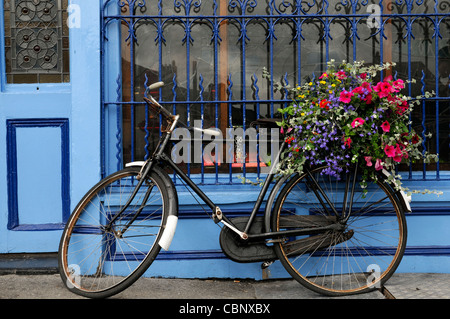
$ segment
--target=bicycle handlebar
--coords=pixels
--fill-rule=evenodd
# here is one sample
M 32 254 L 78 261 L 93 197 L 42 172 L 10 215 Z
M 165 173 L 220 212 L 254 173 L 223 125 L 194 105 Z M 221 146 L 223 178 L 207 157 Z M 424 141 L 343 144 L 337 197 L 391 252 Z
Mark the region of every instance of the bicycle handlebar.
M 160 81 L 162 82 L 157 82 L 150 85 L 147 89 L 148 91 L 158 89 L 163 86 L 164 86 L 164 82 Z
M 149 97 L 144 97 L 144 98 L 147 102 L 152 104 L 158 106 L 158 112 L 164 114 L 164 116 L 171 118 L 173 115 L 157 102 L 150 93 L 151 90 L 155 90 L 160 88 L 164 86 L 164 82 L 156 82 L 147 87 L 145 94 Z M 189 127 L 185 124 L 179 121 L 178 123 L 182 126 L 188 129 L 191 129 L 202 132 L 202 133 L 213 136 L 220 136 L 220 132 L 212 129 L 205 129 L 194 127 Z

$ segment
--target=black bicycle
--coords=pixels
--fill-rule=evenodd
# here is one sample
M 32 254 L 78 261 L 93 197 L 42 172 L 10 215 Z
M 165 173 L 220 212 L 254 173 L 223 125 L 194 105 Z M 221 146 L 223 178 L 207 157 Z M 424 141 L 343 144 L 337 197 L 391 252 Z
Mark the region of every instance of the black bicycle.
M 220 244 L 225 255 L 237 262 L 261 262 L 266 266 L 276 260 L 280 261 L 292 277 L 308 288 L 322 294 L 336 296 L 366 292 L 381 287 L 392 275 L 401 261 L 406 244 L 407 232 L 405 212 L 410 210 L 409 202 L 404 193 L 396 190 L 387 181 L 387 172 L 380 172 L 379 179 L 364 189 L 359 186 L 359 175 L 356 168 L 338 177 L 333 177 L 322 173 L 327 167 L 308 167 L 303 173 L 277 178 L 273 171 L 267 175 L 251 214 L 247 217 L 227 218 L 221 210 L 171 159 L 167 153 L 171 145 L 171 133 L 179 126 L 187 127 L 179 121 L 179 116 L 171 114 L 149 95 L 145 100 L 153 110 L 160 114 L 163 122 L 159 143 L 150 159 L 146 161 L 127 164 L 125 168 L 103 179 L 84 196 L 74 210 L 67 223 L 60 242 L 58 259 L 60 274 L 67 287 L 74 293 L 91 298 L 104 298 L 118 293 L 130 286 L 149 268 L 162 248 L 168 250 L 178 222 L 178 202 L 177 191 L 167 171 L 172 170 L 210 207 L 213 221 L 223 226 L 220 235 Z M 164 84 L 159 82 L 150 86 L 146 92 L 160 88 Z M 258 215 L 268 192 L 263 216 Z M 202 134 L 216 134 L 212 129 L 205 129 Z M 259 121 L 258 125 L 266 125 L 268 121 Z

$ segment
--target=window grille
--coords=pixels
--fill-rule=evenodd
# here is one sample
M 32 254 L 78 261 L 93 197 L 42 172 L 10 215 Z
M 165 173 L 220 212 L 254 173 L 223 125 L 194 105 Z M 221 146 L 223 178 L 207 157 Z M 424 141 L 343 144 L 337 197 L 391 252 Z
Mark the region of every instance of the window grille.
M 123 166 L 123 162 L 146 159 L 152 150 L 159 131 L 158 119 L 151 117 L 142 100 L 146 84 L 162 80 L 167 84 L 156 94 L 164 106 L 178 114 L 192 126 L 197 121 L 204 127 L 216 127 L 224 131 L 229 127 L 246 129 L 255 118 L 277 117 L 277 109 L 290 103 L 286 88 L 319 77 L 329 59 L 353 61 L 362 60 L 369 64 L 395 62 L 397 66 L 388 72 L 394 77 L 418 80 L 405 88 L 412 97 L 427 91 L 436 91 L 435 95 L 417 107 L 411 117 L 412 125 L 424 137 L 423 150 L 440 154 L 440 161 L 435 164 L 416 163 L 403 168 L 408 179 L 443 179 L 450 160 L 449 58 L 450 4 L 448 0 L 425 1 L 421 0 L 372 1 L 366 0 L 310 1 L 298 0 L 104 0 L 102 14 L 104 92 L 103 103 L 105 127 L 105 174 Z M 260 174 L 260 168 L 266 164 L 260 161 L 255 166 L 247 160 L 243 162 L 227 163 L 212 160 L 184 165 L 189 174 L 199 174 L 202 183 L 209 184 L 241 182 L 236 175 Z M 120 53 L 120 67 L 115 74 L 110 66 L 118 59 L 111 59 L 111 52 Z M 249 156 L 244 143 L 244 159 Z M 112 40 L 115 36 L 119 45 Z

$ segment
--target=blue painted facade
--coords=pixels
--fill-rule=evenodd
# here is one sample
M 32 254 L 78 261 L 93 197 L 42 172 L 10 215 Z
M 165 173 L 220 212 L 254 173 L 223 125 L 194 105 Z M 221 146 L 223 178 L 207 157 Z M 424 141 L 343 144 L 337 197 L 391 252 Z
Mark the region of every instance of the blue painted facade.
M 79 6 L 81 14 L 81 25 L 70 29 L 70 83 L 31 83 L 23 84 L 7 83 L 5 53 L 5 20 L 3 15 L 5 2 L 1 1 L 0 6 L 2 14 L 0 18 L 0 129 L 1 148 L 0 155 L 0 253 L 45 252 L 57 251 L 62 228 L 73 206 L 100 177 L 100 26 L 99 7 L 85 1 L 70 1 Z
M 0 150 L 0 253 L 56 251 L 64 221 L 83 194 L 101 177 L 121 168 L 128 161 L 145 159 L 158 132 L 142 100 L 143 89 L 147 83 L 163 79 L 167 85 L 157 94 L 162 103 L 189 121 L 200 119 L 205 127 L 245 126 L 254 118 L 274 115 L 277 108 L 289 102 L 282 90 L 273 93 L 275 82 L 294 85 L 314 76 L 329 58 L 364 59 L 374 63 L 391 59 L 405 64 L 403 78 L 418 77 L 418 85 L 410 88 L 411 92 L 438 89 L 438 96 L 421 106 L 417 121 L 425 133 L 432 131 L 435 135 L 423 146 L 449 157 L 449 95 L 439 88 L 437 51 L 449 41 L 449 4 L 445 1 L 394 1 L 394 6 L 383 6 L 384 1 L 263 1 L 224 1 L 100 0 L 94 1 L 72 0 L 80 9 L 80 25 L 70 29 L 70 84 L 8 84 L 5 73 L 5 56 L 1 53 L 0 139 L 7 142 Z M 260 264 L 239 264 L 226 259 L 219 246 L 220 228 L 211 221 L 208 214 L 174 176 L 179 193 L 180 219 L 170 251 L 161 253 L 149 272 L 151 276 L 178 277 L 220 277 L 263 278 Z M 408 246 L 398 272 L 450 272 L 450 176 L 447 159 L 438 165 L 404 173 L 404 184 L 412 189 L 442 190 L 443 195 L 413 195 L 412 212 L 408 216 Z M 189 174 L 228 216 L 243 216 L 250 211 L 259 191 L 258 187 L 242 184 L 239 175 L 254 180 L 262 176 L 258 167 L 202 163 L 184 167 Z M 378 31 L 366 27 L 367 20 L 377 7 L 381 18 L 398 26 L 396 33 L 387 21 Z M 277 261 L 269 269 L 273 278 L 289 276 Z M 428 57 L 417 63 L 415 52 L 420 42 Z M 263 66 L 272 74 L 269 83 L 261 76 Z M 419 20 L 430 23 L 418 31 Z M 0 39 L 0 52 L 6 44 Z M 369 4 L 378 5 L 369 12 Z

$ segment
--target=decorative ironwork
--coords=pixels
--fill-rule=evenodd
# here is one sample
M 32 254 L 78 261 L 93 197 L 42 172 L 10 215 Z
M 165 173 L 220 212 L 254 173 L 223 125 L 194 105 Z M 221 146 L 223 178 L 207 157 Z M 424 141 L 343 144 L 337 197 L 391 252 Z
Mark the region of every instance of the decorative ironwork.
M 407 90 L 412 97 L 433 89 L 437 94 L 417 107 L 411 119 L 417 131 L 424 132 L 424 150 L 440 153 L 442 160 L 436 165 L 411 166 L 409 178 L 417 178 L 413 170 L 423 170 L 423 178 L 441 178 L 439 171 L 450 163 L 450 94 L 450 75 L 443 66 L 450 70 L 450 57 L 438 53 L 450 46 L 450 2 L 446 0 L 425 1 L 421 0 L 266 0 L 104 0 L 102 29 L 104 52 L 118 49 L 106 40 L 121 27 L 122 65 L 122 101 L 118 102 L 105 94 L 103 102 L 106 112 L 115 104 L 132 118 L 124 116 L 122 135 L 124 161 L 138 159 L 147 156 L 152 133 L 148 126 L 141 132 L 125 122 L 138 123 L 146 116 L 142 99 L 145 75 L 150 82 L 163 81 L 167 84 L 160 92 L 162 102 L 191 123 L 200 118 L 205 126 L 216 126 L 222 130 L 227 127 L 246 126 L 256 117 L 275 117 L 277 109 L 289 102 L 284 86 L 300 84 L 317 78 L 329 59 L 344 60 L 364 60 L 371 65 L 395 61 L 397 65 L 389 75 L 418 80 L 409 84 Z M 235 169 L 231 164 L 215 163 L 212 172 L 216 176 L 214 183 L 220 182 L 218 172 L 229 173 L 226 182 L 232 181 Z M 267 69 L 270 78 L 261 77 L 263 67 Z M 202 174 L 206 171 L 204 162 L 198 172 Z M 245 163 L 240 167 L 245 175 L 247 167 Z
M 67 36 L 68 32 L 63 22 L 63 1 L 67 7 L 67 1 L 59 0 L 5 0 L 5 26 L 9 29 L 7 33 L 7 71 L 9 82 L 68 82 L 68 76 L 68 53 L 68 41 Z M 38 76 L 43 74 L 44 77 Z

